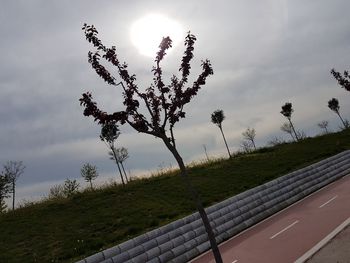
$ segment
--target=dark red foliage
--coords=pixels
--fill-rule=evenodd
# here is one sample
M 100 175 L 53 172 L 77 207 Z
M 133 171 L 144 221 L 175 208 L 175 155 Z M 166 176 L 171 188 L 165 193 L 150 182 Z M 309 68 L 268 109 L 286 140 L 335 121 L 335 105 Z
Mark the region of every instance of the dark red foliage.
M 344 73 L 342 76 L 340 72 L 337 72 L 334 68 L 333 70 L 332 68 L 331 73 L 338 82 L 340 86 L 341 86 L 348 91 L 350 91 L 350 76 L 348 72 L 349 71 L 344 71 Z
M 209 60 L 202 61 L 202 72 L 191 86 L 185 87 L 188 81 L 188 77 L 190 72 L 190 62 L 193 57 L 194 44 L 196 40 L 195 36 L 188 32 L 185 41 L 185 50 L 179 70 L 182 74 L 180 79 L 174 75 L 171 79 L 170 84 L 166 85 L 162 78 L 162 69 L 160 65 L 165 56 L 168 49 L 172 47 L 172 40 L 168 37 L 163 38 L 159 46 L 159 50 L 156 55 L 155 61 L 156 65 L 151 69 L 154 75 L 152 84 L 143 92 L 140 91 L 136 83 L 136 76 L 128 73 L 128 67 L 126 63 L 120 63 L 117 56 L 117 51 L 115 46 L 108 48 L 104 46 L 98 36 L 98 32 L 93 25 L 84 24 L 83 28 L 86 39 L 97 49 L 93 52 L 88 52 L 88 61 L 100 77 L 110 85 L 116 86 L 120 85 L 123 89 L 122 93 L 124 99 L 123 103 L 126 108 L 122 111 L 108 114 L 98 108 L 92 97 L 91 92 L 84 93 L 80 100 L 80 104 L 85 107 L 84 116 L 93 116 L 98 123 L 104 125 L 109 122 L 113 122 L 123 124 L 128 123 L 138 131 L 148 133 L 161 138 L 165 133 L 165 128 L 168 123 L 171 131 L 176 122 L 185 117 L 185 113 L 183 109 L 185 104 L 189 103 L 203 85 L 205 85 L 207 76 L 214 74 Z M 117 83 L 116 79 L 101 63 L 101 58 L 115 66 L 122 82 Z M 143 101 L 144 105 L 147 110 L 151 121 L 147 121 L 146 117 L 139 112 L 140 102 Z

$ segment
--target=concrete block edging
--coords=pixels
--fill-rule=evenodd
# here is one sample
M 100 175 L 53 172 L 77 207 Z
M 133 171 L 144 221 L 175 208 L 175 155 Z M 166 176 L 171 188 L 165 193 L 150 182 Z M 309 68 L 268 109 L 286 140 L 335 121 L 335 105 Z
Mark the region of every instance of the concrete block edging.
M 350 172 L 350 149 L 306 167 L 292 172 L 259 186 L 248 190 L 205 209 L 208 215 L 218 244 L 228 239 L 310 194 L 330 183 L 344 176 Z M 139 263 L 150 262 L 154 263 L 169 262 L 181 263 L 187 262 L 211 248 L 198 211 L 188 216 L 134 238 L 81 260 L 75 263 Z

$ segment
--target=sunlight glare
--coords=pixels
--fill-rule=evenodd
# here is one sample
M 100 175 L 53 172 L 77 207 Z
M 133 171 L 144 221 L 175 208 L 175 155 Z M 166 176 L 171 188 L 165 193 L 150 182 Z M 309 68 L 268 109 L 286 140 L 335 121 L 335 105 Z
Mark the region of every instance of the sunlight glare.
M 155 57 L 157 51 L 162 38 L 168 36 L 172 39 L 173 43 L 173 48 L 182 40 L 184 33 L 181 25 L 177 22 L 163 15 L 157 14 L 151 14 L 141 18 L 132 24 L 130 34 L 131 40 L 134 46 L 138 49 L 141 54 L 146 56 Z

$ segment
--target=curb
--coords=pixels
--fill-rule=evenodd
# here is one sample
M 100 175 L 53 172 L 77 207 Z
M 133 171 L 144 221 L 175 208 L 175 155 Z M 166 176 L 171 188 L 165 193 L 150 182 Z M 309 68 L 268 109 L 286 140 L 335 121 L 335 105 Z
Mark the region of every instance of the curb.
M 307 260 L 309 259 L 323 247 L 332 239 L 346 227 L 349 225 L 350 225 L 350 218 L 349 218 L 346 220 L 336 228 L 329 234 L 312 248 L 304 254 L 304 255 L 297 259 L 294 263 L 303 263 Z

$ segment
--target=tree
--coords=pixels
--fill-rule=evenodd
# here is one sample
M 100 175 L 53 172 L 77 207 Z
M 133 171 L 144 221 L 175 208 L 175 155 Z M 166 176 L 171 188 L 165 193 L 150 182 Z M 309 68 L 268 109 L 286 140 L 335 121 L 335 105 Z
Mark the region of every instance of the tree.
M 77 192 L 80 186 L 75 179 L 73 180 L 71 180 L 67 178 L 64 183 L 63 188 L 63 192 L 66 197 L 70 197 L 71 196 Z
M 285 143 L 284 139 L 280 137 L 274 136 L 273 138 L 268 141 L 267 145 L 273 147 L 278 145 L 283 144 Z
M 10 190 L 10 186 L 8 178 L 5 175 L 1 174 L 0 175 L 0 213 L 4 212 L 7 206 L 6 207 L 5 198 L 9 197 Z
M 211 119 L 212 123 L 218 126 L 220 130 L 223 137 L 224 142 L 225 144 L 230 158 L 232 157 L 224 135 L 222 127 L 222 123 L 225 118 L 223 110 L 219 110 L 219 109 L 215 111 L 211 114 Z
M 128 151 L 126 148 L 122 147 L 121 148 L 117 148 L 114 154 L 111 150 L 109 153 L 111 159 L 117 161 L 115 162 L 119 163 L 123 171 L 126 182 L 128 182 L 127 174 L 126 174 L 123 162 L 127 159 L 129 158 Z
M 340 106 L 339 107 L 339 102 L 336 98 L 332 98 L 332 99 L 328 101 L 328 107 L 338 115 L 345 129 L 348 128 L 348 123 L 345 121 L 344 121 L 339 112 Z
M 246 153 L 250 153 L 252 150 L 252 145 L 249 141 L 243 140 L 240 145 L 242 149 L 243 152 Z
M 249 142 L 249 143 L 254 149 L 255 151 L 256 149 L 255 140 L 256 132 L 254 128 L 252 129 L 251 129 L 248 127 L 246 131 L 242 133 L 243 137 L 245 141 Z
M 317 124 L 318 126 L 319 127 L 324 130 L 324 133 L 327 134 L 329 133 L 328 128 L 329 122 L 325 120 L 322 121 Z
M 12 194 L 12 210 L 14 210 L 15 204 L 15 191 L 16 183 L 19 177 L 23 174 L 25 167 L 22 161 L 8 161 L 3 167 L 5 176 L 9 182 L 11 186 L 11 190 L 10 191 Z
M 338 82 L 338 83 L 340 86 L 348 91 L 350 91 L 350 76 L 348 72 L 349 71 L 344 71 L 343 75 L 339 72 L 338 72 L 333 68 L 331 71 L 331 73 L 333 76 Z
M 292 103 L 286 102 L 282 107 L 282 111 L 280 113 L 288 119 L 290 126 L 294 134 L 296 141 L 299 141 L 299 137 L 296 131 L 295 130 L 294 126 L 291 120 L 291 118 L 293 111 L 294 111 L 292 107 Z
M 297 141 L 296 140 L 293 134 L 292 128 L 290 124 L 291 123 L 285 122 L 280 128 L 282 131 L 287 133 L 291 136 L 293 141 Z
M 118 138 L 120 134 L 118 126 L 116 121 L 115 120 L 107 122 L 106 122 L 102 124 L 100 139 L 105 142 L 106 145 L 110 150 L 109 154 L 114 158 L 110 158 L 116 162 L 121 179 L 123 186 L 125 186 L 125 184 L 122 172 L 118 160 L 117 162 L 116 153 L 115 142 L 117 138 Z
M 81 171 L 81 175 L 85 180 L 85 181 L 90 183 L 91 190 L 93 189 L 92 180 L 95 180 L 98 176 L 98 174 L 96 166 L 94 166 L 88 163 L 86 163 L 82 166 Z
M 214 256 L 217 262 L 222 262 L 221 256 L 216 243 L 215 238 L 206 213 L 197 193 L 194 189 L 190 180 L 183 160 L 176 147 L 174 132 L 174 126 L 181 118 L 185 118 L 184 106 L 189 103 L 203 85 L 205 85 L 207 77 L 214 74 L 209 60 L 202 61 L 202 71 L 192 85 L 185 88 L 187 84 L 191 66 L 190 63 L 193 57 L 194 44 L 197 38 L 189 32 L 185 39 L 185 50 L 179 70 L 181 75 L 180 77 L 173 75 L 169 84 L 167 86 L 163 81 L 163 72 L 160 65 L 165 56 L 167 51 L 172 45 L 172 40 L 168 37 L 163 38 L 160 44 L 155 60 L 155 65 L 152 70 L 154 76 L 153 82 L 145 91 L 141 91 L 136 83 L 136 76 L 129 74 L 128 65 L 119 61 L 115 45 L 110 48 L 108 48 L 102 44 L 102 41 L 97 37 L 98 33 L 95 27 L 84 24 L 83 28 L 87 41 L 91 43 L 95 48 L 95 52 L 88 52 L 88 61 L 99 76 L 110 85 L 115 87 L 121 86 L 124 100 L 124 110 L 119 111 L 109 114 L 99 109 L 93 100 L 92 94 L 88 92 L 83 94 L 80 103 L 85 107 L 84 116 L 92 116 L 99 124 L 103 125 L 114 121 L 122 125 L 127 123 L 137 131 L 143 133 L 160 138 L 168 149 L 173 155 L 179 166 L 181 173 L 180 173 L 194 201 L 196 202 L 197 208 L 202 219 L 210 241 Z M 116 78 L 101 64 L 101 58 L 115 66 L 122 81 L 117 82 Z M 147 116 L 143 113 L 142 108 L 146 111 Z M 139 107 L 142 102 L 143 107 Z
M 49 189 L 49 193 L 48 195 L 49 199 L 57 199 L 65 197 L 64 191 L 64 187 L 60 184 L 57 184 L 53 186 Z

